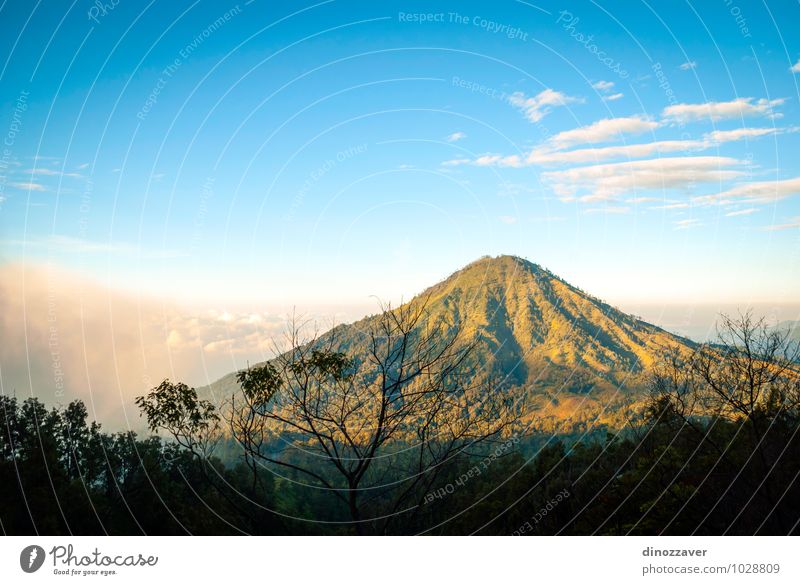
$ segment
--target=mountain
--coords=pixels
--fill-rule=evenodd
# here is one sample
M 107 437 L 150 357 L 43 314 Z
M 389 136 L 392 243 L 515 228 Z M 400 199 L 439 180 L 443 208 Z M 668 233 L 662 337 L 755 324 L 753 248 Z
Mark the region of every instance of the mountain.
M 789 335 L 789 339 L 796 343 L 800 343 L 800 320 L 788 320 L 778 323 L 775 327 L 776 329 Z
M 514 256 L 482 257 L 418 295 L 428 299 L 428 320 L 447 318 L 461 327 L 462 342 L 477 342 L 470 360 L 485 371 L 505 378 L 504 387 L 524 391 L 528 424 L 541 431 L 579 432 L 602 425 L 613 429 L 625 425 L 631 407 L 641 403 L 645 395 L 646 370 L 670 347 L 691 348 L 693 343 L 625 313 L 578 289 L 539 265 Z M 363 331 L 369 328 L 376 316 L 336 328 L 340 351 L 356 356 L 365 350 Z M 227 396 L 235 387 L 235 374 L 230 374 L 212 385 L 209 389 L 215 397 Z

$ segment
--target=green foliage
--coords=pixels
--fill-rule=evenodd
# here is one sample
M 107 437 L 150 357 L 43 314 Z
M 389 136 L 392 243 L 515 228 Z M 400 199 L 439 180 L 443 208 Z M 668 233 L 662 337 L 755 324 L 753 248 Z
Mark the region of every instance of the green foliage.
M 0 524 L 5 534 L 155 534 L 159 535 L 202 534 L 281 533 L 285 531 L 277 517 L 268 511 L 272 505 L 271 474 L 264 474 L 260 479 L 263 488 L 257 493 L 248 490 L 243 470 L 235 465 L 226 467 L 217 459 L 200 462 L 189 450 L 174 442 L 166 442 L 157 437 L 140 438 L 133 432 L 103 433 L 97 423 L 87 424 L 85 405 L 79 401 L 72 402 L 66 408 L 48 410 L 37 398 L 30 398 L 19 404 L 15 397 L 0 396 L 0 511 Z
M 252 404 L 261 406 L 266 405 L 281 388 L 283 381 L 276 369 L 271 363 L 267 362 L 262 365 L 246 369 L 237 373 L 237 380 L 241 387 L 246 397 Z
M 192 451 L 200 450 L 205 456 L 219 423 L 219 417 L 213 404 L 208 401 L 199 399 L 196 390 L 183 383 L 172 384 L 169 380 L 165 380 L 145 396 L 136 397 L 135 402 L 147 419 L 151 431 L 165 430 L 169 433 L 182 445 Z

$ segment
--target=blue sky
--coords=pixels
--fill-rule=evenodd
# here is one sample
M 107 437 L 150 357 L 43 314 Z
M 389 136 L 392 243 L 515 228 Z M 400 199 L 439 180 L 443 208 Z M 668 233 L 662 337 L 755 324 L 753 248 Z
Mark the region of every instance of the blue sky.
M 566 3 L 479 2 L 160 2 L 8 2 L 0 7 L 0 80 L 4 147 L 0 180 L 0 263 L 52 264 L 121 289 L 211 307 L 293 304 L 306 308 L 410 296 L 483 254 L 513 253 L 539 263 L 598 296 L 629 306 L 644 303 L 794 304 L 800 296 L 800 103 L 800 42 L 796 30 L 800 9 L 796 3 L 725 2 L 649 4 L 632 2 Z

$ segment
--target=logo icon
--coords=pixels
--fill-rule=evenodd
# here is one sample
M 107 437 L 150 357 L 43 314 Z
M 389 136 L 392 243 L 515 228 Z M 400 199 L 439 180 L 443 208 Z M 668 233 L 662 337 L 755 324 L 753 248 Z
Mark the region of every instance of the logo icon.
M 40 569 L 45 560 L 45 552 L 43 548 L 37 545 L 30 545 L 23 549 L 20 555 L 20 565 L 23 571 L 27 573 L 33 573 Z

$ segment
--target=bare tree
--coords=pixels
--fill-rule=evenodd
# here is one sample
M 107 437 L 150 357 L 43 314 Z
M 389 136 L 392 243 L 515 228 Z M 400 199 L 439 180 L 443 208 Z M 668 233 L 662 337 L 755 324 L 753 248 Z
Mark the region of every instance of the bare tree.
M 654 370 L 651 382 L 651 396 L 654 401 L 670 406 L 674 412 L 687 422 L 705 416 L 719 416 L 729 419 L 743 418 L 751 424 L 759 440 L 771 420 L 784 414 L 796 414 L 800 405 L 800 345 L 792 341 L 789 332 L 770 327 L 763 318 L 756 320 L 749 311 L 734 318 L 722 314 L 717 330 L 718 340 L 714 343 L 703 343 L 690 352 L 668 351 Z
M 743 417 L 752 423 L 753 428 L 760 438 L 771 419 L 785 412 L 796 412 L 800 403 L 800 346 L 791 340 L 790 333 L 769 326 L 763 318 L 755 320 L 750 311 L 733 318 L 723 315 L 718 330 L 719 343 L 701 346 L 693 360 L 693 368 L 706 384 L 708 390 L 705 403 L 713 411 L 732 418 Z
M 487 385 L 487 378 L 468 363 L 472 345 L 463 339 L 458 324 L 430 317 L 427 310 L 428 299 L 423 298 L 394 309 L 388 306 L 370 320 L 359 341 L 348 340 L 356 346 L 352 358 L 340 351 L 341 339 L 337 328 L 323 336 L 303 339 L 297 323 L 293 323 L 288 334 L 289 349 L 263 365 L 242 371 L 237 375 L 242 391 L 232 397 L 227 419 L 233 436 L 242 447 L 255 479 L 258 466 L 266 464 L 284 466 L 310 479 L 315 485 L 329 490 L 346 505 L 357 532 L 386 531 L 395 515 L 419 503 L 422 494 L 431 486 L 445 465 L 460 455 L 469 453 L 479 444 L 502 436 L 515 419 L 510 394 Z M 364 518 L 365 506 L 373 498 L 382 498 L 383 520 Z
M 728 460 L 731 455 L 730 445 L 718 445 L 713 438 L 713 424 L 706 423 L 718 420 L 741 421 L 741 439 L 747 443 L 748 458 L 763 479 L 773 472 L 782 455 L 785 442 L 793 437 L 800 408 L 800 346 L 791 339 L 789 332 L 770 327 L 764 319 L 755 319 L 749 311 L 734 318 L 722 314 L 718 332 L 718 342 L 698 345 L 692 352 L 672 351 L 665 355 L 652 377 L 650 412 L 660 423 L 677 421 L 679 426 L 692 429 L 718 453 L 720 460 Z M 774 510 L 779 502 L 771 481 L 764 481 L 764 490 L 760 492 L 768 505 L 767 510 Z M 726 438 L 725 442 L 736 440 L 735 436 Z

